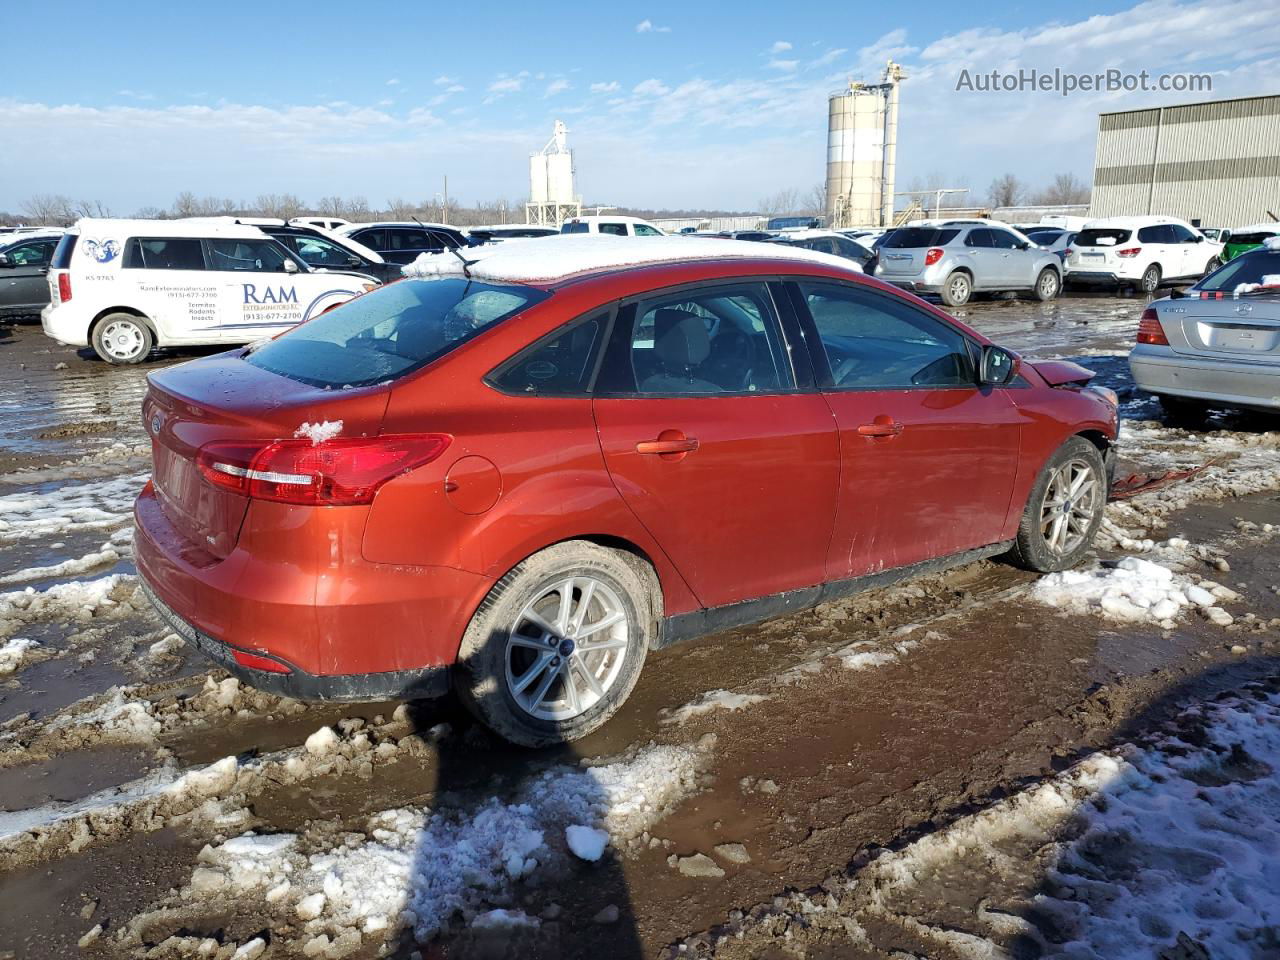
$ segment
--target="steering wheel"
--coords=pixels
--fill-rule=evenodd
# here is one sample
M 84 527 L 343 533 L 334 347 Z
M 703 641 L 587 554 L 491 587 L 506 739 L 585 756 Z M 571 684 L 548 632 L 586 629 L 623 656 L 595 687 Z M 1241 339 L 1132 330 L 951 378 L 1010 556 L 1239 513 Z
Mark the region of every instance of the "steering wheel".
M 750 340 L 743 332 L 734 328 L 728 324 L 720 323 L 718 332 L 712 341 L 712 353 L 709 364 L 712 371 L 719 376 L 711 377 L 727 389 L 740 389 L 745 387 L 751 382 L 754 354 Z M 737 381 L 731 383 L 726 380 Z

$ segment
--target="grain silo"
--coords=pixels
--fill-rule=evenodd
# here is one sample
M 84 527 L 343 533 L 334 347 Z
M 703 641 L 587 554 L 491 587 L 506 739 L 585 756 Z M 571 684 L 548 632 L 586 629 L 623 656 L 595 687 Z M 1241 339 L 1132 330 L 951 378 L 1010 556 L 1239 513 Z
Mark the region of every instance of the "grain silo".
M 834 227 L 887 225 L 892 221 L 897 138 L 898 86 L 903 76 L 900 66 L 889 60 L 881 85 L 867 85 L 851 82 L 848 89 L 832 95 L 829 100 L 829 128 L 826 189 L 828 222 Z
M 565 218 L 580 215 L 582 203 L 575 193 L 573 153 L 567 146 L 567 129 L 563 121 L 556 121 L 551 139 L 542 150 L 530 156 L 530 199 L 526 206 L 526 223 L 559 227 Z

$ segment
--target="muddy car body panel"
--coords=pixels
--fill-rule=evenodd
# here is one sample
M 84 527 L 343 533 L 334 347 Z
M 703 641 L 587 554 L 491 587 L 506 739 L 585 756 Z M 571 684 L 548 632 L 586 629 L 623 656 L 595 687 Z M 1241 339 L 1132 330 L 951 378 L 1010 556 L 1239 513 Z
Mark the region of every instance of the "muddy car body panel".
M 194 361 L 154 376 L 143 416 L 162 415 L 154 436 L 158 481 L 138 499 L 138 570 L 169 616 L 232 650 L 220 660 L 247 680 L 307 696 L 365 698 L 433 687 L 456 658 L 469 622 L 530 559 L 556 544 L 585 542 L 621 552 L 653 582 L 651 644 L 817 602 L 899 570 L 1006 550 L 1038 470 L 1063 442 L 1081 432 L 1105 448 L 1115 439 L 1115 409 L 1076 382 L 1053 387 L 1029 365 L 1003 387 L 978 384 L 973 372 L 989 341 L 936 308 L 817 254 L 707 242 L 706 253 L 685 241 L 566 237 L 535 244 L 605 245 L 611 255 L 678 245 L 680 260 L 594 269 L 548 280 L 409 279 L 362 297 L 261 348 Z M 435 297 L 450 317 L 467 304 L 470 326 L 442 350 L 362 378 L 362 338 L 330 353 L 353 383 L 324 384 L 316 337 L 412 313 Z M 379 457 L 378 444 L 436 438 L 440 449 L 407 469 L 391 469 L 360 502 L 292 502 L 275 457 L 320 458 L 340 483 L 347 457 Z M 856 340 L 879 360 L 885 382 L 861 381 L 831 359 Z M 337 426 L 301 453 L 287 446 L 318 424 Z M 520 261 L 519 246 L 502 244 L 480 262 Z M 191 504 L 214 495 L 232 499 L 205 515 Z M 410 350 L 409 333 L 380 347 Z M 184 471 L 164 465 L 172 459 L 196 462 Z M 239 446 L 269 450 L 236 459 Z

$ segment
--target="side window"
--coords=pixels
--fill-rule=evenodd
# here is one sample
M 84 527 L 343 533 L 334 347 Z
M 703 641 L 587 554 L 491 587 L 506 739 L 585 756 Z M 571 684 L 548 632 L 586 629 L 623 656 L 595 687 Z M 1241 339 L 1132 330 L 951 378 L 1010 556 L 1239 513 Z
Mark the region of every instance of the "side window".
M 288 258 L 283 248 L 278 244 L 269 240 L 237 239 L 207 239 L 210 269 L 220 271 L 281 273 L 284 269 L 284 263 Z
M 598 232 L 602 234 L 621 236 L 627 236 L 627 229 L 625 223 L 600 223 L 598 226 Z
M 31 242 L 14 246 L 5 251 L 8 261 L 18 266 L 36 266 L 47 263 L 51 258 L 52 251 L 54 244 Z
M 1147 243 L 1164 242 L 1157 239 L 1157 227 L 1141 227 L 1137 233 L 1137 240 L 1142 243 Z
M 745 283 L 687 291 L 620 310 L 597 392 L 660 396 L 707 395 L 744 395 L 794 390 L 795 378 L 782 342 L 778 317 L 765 283 Z
M 393 252 L 400 251 L 417 251 L 439 249 L 439 245 L 430 238 L 425 230 L 414 228 L 388 228 L 386 232 L 388 236 L 387 249 Z
M 301 258 L 309 265 L 320 267 L 348 267 L 350 255 L 346 250 L 323 238 L 305 235 L 293 235 L 288 238 Z
M 584 321 L 576 321 L 566 326 L 563 331 L 532 345 L 498 368 L 489 378 L 491 385 L 506 393 L 545 396 L 570 396 L 586 394 L 600 340 L 608 318 L 606 313 Z
M 1180 225 L 1175 224 L 1168 227 L 1173 231 L 1176 241 L 1180 243 L 1193 243 L 1197 242 L 1197 237 L 1192 231 Z
M 992 246 L 998 249 L 1016 249 L 1020 246 L 1021 242 L 1018 237 L 1008 231 L 1000 230 L 988 230 L 992 237 Z
M 640 236 L 658 236 L 662 235 L 660 231 L 646 224 L 634 224 L 635 235 Z
M 966 339 L 955 329 L 898 298 L 842 286 L 803 283 L 799 286 L 826 353 L 834 387 L 848 389 L 906 389 L 916 387 L 974 387 L 976 382 Z
M 1172 226 L 1168 225 L 1154 225 L 1139 229 L 1137 238 L 1139 242 L 1150 243 L 1170 244 L 1180 242 Z
M 127 243 L 123 268 L 191 270 L 205 270 L 205 262 L 200 239 L 168 236 L 168 238 L 134 238 Z
M 992 231 L 985 228 L 981 228 L 970 231 L 966 240 L 966 245 L 973 248 L 989 248 L 993 247 Z
M 387 250 L 385 230 L 376 228 L 354 232 L 351 236 L 356 241 L 378 252 Z

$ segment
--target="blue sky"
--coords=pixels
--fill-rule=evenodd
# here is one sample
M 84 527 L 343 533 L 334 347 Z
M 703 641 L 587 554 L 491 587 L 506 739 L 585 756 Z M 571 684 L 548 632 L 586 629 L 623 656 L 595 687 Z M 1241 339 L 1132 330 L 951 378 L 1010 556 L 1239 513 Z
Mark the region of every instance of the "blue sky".
M 461 200 L 521 199 L 527 191 L 527 155 L 547 141 L 555 118 L 568 123 L 584 200 L 606 204 L 748 208 L 780 189 L 809 190 L 825 176 L 826 96 L 852 78 L 875 80 L 889 55 L 905 64 L 899 151 L 899 189 L 938 174 L 983 196 L 992 178 L 1009 170 L 1037 186 L 1063 170 L 1090 177 L 1097 111 L 1163 102 L 1280 92 L 1280 18 L 1256 0 L 1068 4 L 780 4 L 776 2 L 596 4 L 180 4 L 46 3 L 37 19 L 14 3 L 0 5 L 0 37 L 35 39 L 5 51 L 0 114 L 0 209 L 20 210 L 27 197 L 46 192 L 105 202 L 117 213 L 170 204 L 178 191 L 248 200 L 262 193 L 364 195 L 374 207 L 392 197 L 431 198 L 448 174 L 451 194 Z M 959 72 L 1019 68 L 1213 73 L 1212 95 L 957 92 Z

